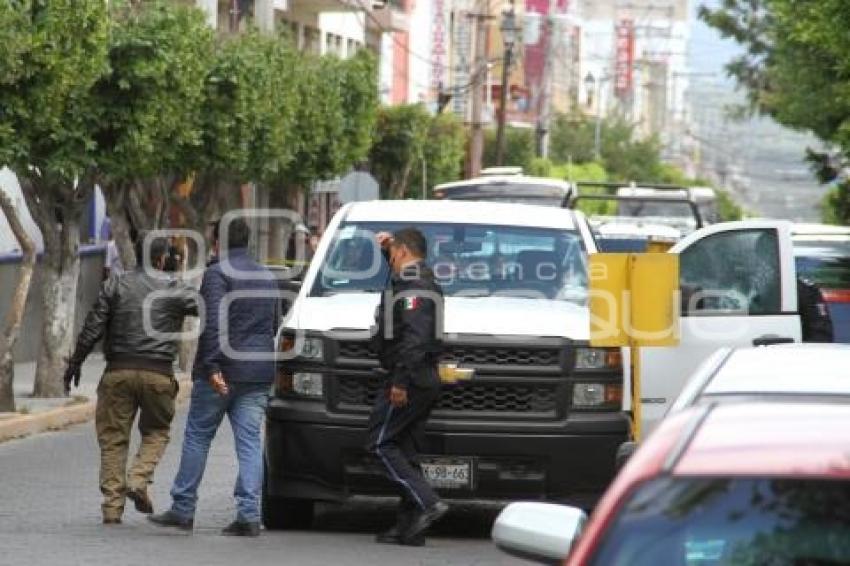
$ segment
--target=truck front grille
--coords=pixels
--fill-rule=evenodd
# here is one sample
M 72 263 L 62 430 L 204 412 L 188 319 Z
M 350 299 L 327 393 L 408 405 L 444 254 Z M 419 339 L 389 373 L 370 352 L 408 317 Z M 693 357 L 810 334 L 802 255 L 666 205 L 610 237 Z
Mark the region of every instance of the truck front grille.
M 441 358 L 446 361 L 456 362 L 466 367 L 483 368 L 497 372 L 523 373 L 527 371 L 538 374 L 560 375 L 562 371 L 562 348 L 552 347 L 536 347 L 507 345 L 501 346 L 484 346 L 460 344 L 445 344 Z M 364 341 L 344 341 L 339 343 L 339 361 L 342 366 L 348 363 L 363 362 L 376 359 L 377 355 L 371 344 Z
M 446 348 L 443 358 L 469 366 L 486 365 L 542 366 L 559 366 L 560 352 L 556 349 L 539 349 L 508 347 L 487 347 L 451 346 Z
M 547 417 L 556 417 L 557 405 L 557 384 L 487 383 L 479 383 L 471 382 L 443 388 L 441 395 L 434 409 L 435 412 L 460 412 L 480 414 L 487 413 L 521 413 L 528 416 Z M 337 383 L 337 407 L 347 409 L 354 409 L 372 406 L 378 394 L 383 393 L 384 381 L 377 377 L 364 378 L 360 377 L 340 376 Z

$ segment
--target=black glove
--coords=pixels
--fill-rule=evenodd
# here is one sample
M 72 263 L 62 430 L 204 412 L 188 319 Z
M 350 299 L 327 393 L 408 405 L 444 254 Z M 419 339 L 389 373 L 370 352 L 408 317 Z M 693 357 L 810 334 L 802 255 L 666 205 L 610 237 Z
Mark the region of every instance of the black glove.
M 81 374 L 81 366 L 79 363 L 69 362 L 63 378 L 65 394 L 70 394 L 71 384 L 73 382 L 74 387 L 78 387 L 80 382 Z

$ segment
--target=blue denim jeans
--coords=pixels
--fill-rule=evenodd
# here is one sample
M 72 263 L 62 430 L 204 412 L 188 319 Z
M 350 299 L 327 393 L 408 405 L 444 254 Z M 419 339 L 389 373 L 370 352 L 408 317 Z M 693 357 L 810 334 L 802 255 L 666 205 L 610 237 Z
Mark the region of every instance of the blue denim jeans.
M 227 415 L 233 430 L 238 467 L 238 474 L 234 490 L 237 509 L 237 520 L 245 522 L 256 522 L 260 520 L 260 500 L 263 476 L 262 423 L 270 386 L 251 383 L 231 383 L 229 395 L 221 396 L 215 392 L 207 381 L 197 379 L 194 383 L 185 432 L 179 469 L 171 490 L 173 512 L 185 520 L 194 517 L 198 496 L 198 489 L 203 477 L 210 445 L 225 415 Z

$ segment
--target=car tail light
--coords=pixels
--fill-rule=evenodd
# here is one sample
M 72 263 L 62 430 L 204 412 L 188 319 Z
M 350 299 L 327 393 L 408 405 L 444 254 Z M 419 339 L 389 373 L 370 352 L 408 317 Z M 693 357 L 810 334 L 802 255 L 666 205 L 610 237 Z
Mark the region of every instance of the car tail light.
M 824 299 L 827 303 L 850 303 L 850 289 L 823 289 L 822 292 Z

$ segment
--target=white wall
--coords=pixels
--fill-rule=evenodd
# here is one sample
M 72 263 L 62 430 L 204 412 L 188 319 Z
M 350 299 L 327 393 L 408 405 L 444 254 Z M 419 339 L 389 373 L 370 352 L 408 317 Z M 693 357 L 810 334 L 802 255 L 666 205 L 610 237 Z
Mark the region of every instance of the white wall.
M 343 37 L 343 56 L 349 56 L 353 54 L 347 52 L 347 45 L 349 40 L 355 41 L 361 46 L 365 45 L 366 35 L 366 14 L 362 12 L 348 11 L 350 12 L 327 12 L 319 14 L 319 28 L 322 33 L 322 53 L 325 53 L 325 38 L 326 34 L 332 34 Z
M 433 68 L 431 64 L 433 37 L 434 6 L 432 1 L 424 0 L 417 0 L 413 10 L 409 15 L 409 41 L 410 51 L 408 55 L 410 72 L 408 94 L 408 103 L 431 102 L 433 98 L 431 85 Z

